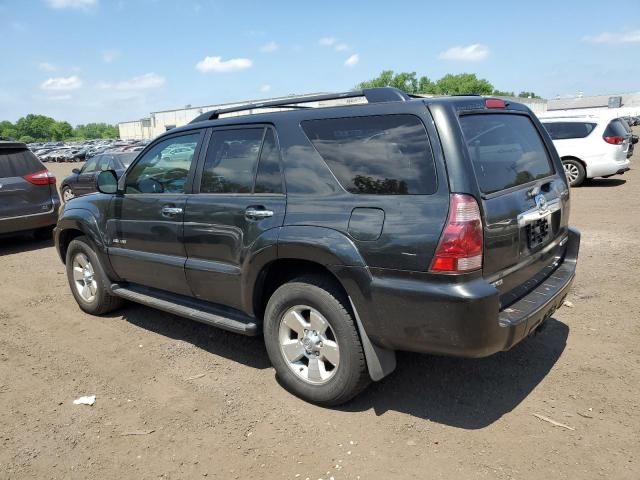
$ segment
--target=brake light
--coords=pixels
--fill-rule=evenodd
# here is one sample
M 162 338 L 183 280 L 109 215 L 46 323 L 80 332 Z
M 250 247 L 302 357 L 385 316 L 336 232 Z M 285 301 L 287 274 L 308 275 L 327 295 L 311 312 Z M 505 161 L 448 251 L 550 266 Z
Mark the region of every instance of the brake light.
M 438 244 L 430 270 L 434 272 L 462 273 L 481 269 L 483 257 L 483 229 L 478 204 L 472 196 L 461 194 L 452 194 L 450 198 L 450 205 L 448 219 Z
M 615 145 L 619 145 L 623 143 L 625 139 L 624 137 L 620 136 L 605 136 L 604 139 L 607 143 Z
M 56 177 L 52 173 L 47 170 L 43 170 L 41 171 L 26 175 L 23 178 L 29 182 L 34 185 L 47 185 L 54 184 L 55 186 L 56 181 Z
M 485 104 L 486 108 L 502 108 L 502 109 L 506 108 L 506 102 L 503 100 L 499 99 L 487 98 L 489 99 L 485 99 Z

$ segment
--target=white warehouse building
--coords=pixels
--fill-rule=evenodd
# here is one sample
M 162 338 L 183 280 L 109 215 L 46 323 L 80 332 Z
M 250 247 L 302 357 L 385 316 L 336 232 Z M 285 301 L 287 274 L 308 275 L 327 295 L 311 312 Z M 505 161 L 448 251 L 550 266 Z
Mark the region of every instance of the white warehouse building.
M 566 98 L 549 100 L 532 98 L 513 98 L 513 100 L 526 104 L 537 116 L 552 116 L 598 114 L 607 111 L 613 113 L 617 116 L 640 115 L 640 93 L 630 94 Z M 194 107 L 188 105 L 184 108 L 151 112 L 149 116 L 139 120 L 122 122 L 118 124 L 120 138 L 130 140 L 151 139 L 173 128 L 185 125 L 204 112 L 251 103 L 258 103 L 285 99 L 291 97 L 279 97 L 267 99 L 251 100 L 220 104 L 216 104 Z M 350 98 L 345 99 L 306 103 L 305 105 L 323 107 L 366 102 L 365 98 Z M 261 109 L 260 112 L 273 111 L 279 109 Z M 240 115 L 248 112 L 239 112 L 226 115 Z

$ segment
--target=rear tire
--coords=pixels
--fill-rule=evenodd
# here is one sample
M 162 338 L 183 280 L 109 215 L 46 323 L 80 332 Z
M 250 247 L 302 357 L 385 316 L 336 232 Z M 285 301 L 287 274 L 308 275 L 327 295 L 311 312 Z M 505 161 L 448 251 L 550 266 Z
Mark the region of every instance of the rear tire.
M 108 289 L 109 281 L 100 263 L 98 258 L 86 236 L 80 236 L 71 241 L 67 249 L 66 262 L 67 276 L 72 293 L 80 308 L 87 313 L 98 315 L 110 312 L 120 307 L 124 303 L 121 298 L 111 295 Z
M 366 388 L 370 381 L 362 345 L 344 294 L 331 280 L 317 276 L 305 276 L 286 283 L 277 289 L 268 301 L 264 318 L 264 338 L 269 357 L 283 386 L 294 395 L 312 403 L 325 406 L 334 406 L 346 402 Z
M 583 183 L 586 177 L 586 173 L 585 169 L 583 165 L 580 161 L 573 159 L 563 159 L 562 161 L 565 174 L 569 183 L 570 187 L 576 187 Z

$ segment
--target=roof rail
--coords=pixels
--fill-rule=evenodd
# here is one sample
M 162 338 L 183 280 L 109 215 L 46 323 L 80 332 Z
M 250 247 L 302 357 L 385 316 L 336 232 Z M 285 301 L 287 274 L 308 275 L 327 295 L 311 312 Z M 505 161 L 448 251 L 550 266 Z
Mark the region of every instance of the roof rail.
M 361 97 L 365 97 L 369 103 L 374 103 L 396 101 L 406 101 L 413 98 L 401 90 L 391 87 L 380 87 L 339 93 L 310 95 L 295 97 L 289 97 L 278 100 L 246 104 L 230 107 L 218 109 L 203 113 L 188 123 L 195 123 L 210 120 L 218 119 L 221 114 L 231 113 L 264 108 L 273 108 L 277 107 L 288 108 L 313 108 L 296 104 Z

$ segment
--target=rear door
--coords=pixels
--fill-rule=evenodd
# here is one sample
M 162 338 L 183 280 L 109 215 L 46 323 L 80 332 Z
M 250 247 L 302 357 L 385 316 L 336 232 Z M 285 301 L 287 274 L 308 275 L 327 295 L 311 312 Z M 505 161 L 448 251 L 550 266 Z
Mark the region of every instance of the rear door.
M 203 166 L 196 178 L 196 193 L 187 199 L 184 226 L 184 243 L 188 258 L 185 269 L 187 278 L 194 295 L 201 299 L 236 308 L 242 308 L 241 272 L 243 264 L 255 241 L 267 231 L 281 226 L 284 219 L 286 203 L 281 172 L 280 155 L 274 128 L 257 125 L 212 130 Z M 276 241 L 276 235 L 261 243 L 262 248 Z
M 24 147 L 20 148 L 4 148 L 0 145 L 0 218 L 18 217 L 47 212 L 53 208 L 52 197 L 52 189 L 56 186 L 47 184 L 42 185 L 34 184 L 27 179 L 30 174 L 46 170 L 44 166 L 31 151 Z
M 95 192 L 95 177 L 100 170 L 100 165 L 108 161 L 107 155 L 97 155 L 86 162 L 77 177 L 77 181 L 73 188 L 76 196 L 84 195 Z
M 505 292 L 522 286 L 549 267 L 561 256 L 563 240 L 567 233 L 568 211 L 568 187 L 562 170 L 557 168 L 538 128 L 527 114 L 482 112 L 460 115 L 460 122 L 469 155 L 480 191 L 485 229 L 485 245 L 483 275 L 496 283 L 500 291 Z

